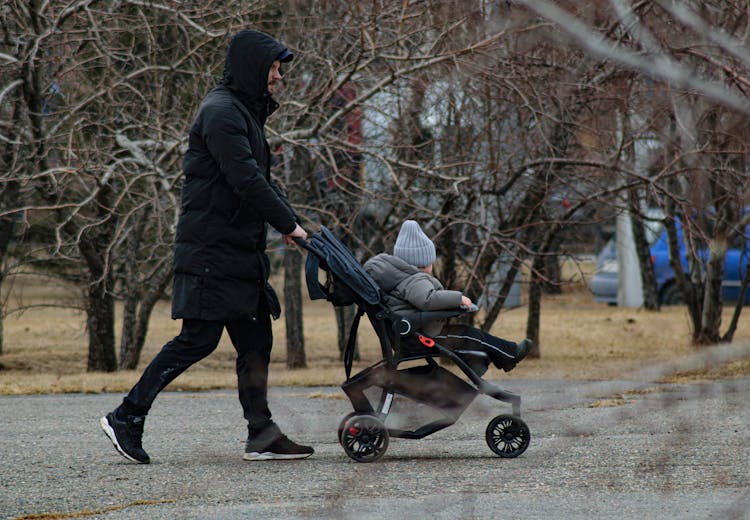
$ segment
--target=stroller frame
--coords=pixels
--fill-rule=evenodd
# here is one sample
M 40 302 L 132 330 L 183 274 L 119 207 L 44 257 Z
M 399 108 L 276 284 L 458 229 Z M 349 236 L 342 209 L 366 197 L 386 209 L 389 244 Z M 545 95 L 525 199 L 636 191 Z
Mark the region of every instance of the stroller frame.
M 386 451 L 390 438 L 420 439 L 454 424 L 477 395 L 482 394 L 512 405 L 512 415 L 503 414 L 493 418 L 487 426 L 485 440 L 495 454 L 504 458 L 513 458 L 525 452 L 531 436 L 528 427 L 521 418 L 521 397 L 481 378 L 490 363 L 487 353 L 475 350 L 450 349 L 420 332 L 423 323 L 452 318 L 477 309 L 460 309 L 444 311 L 419 311 L 407 314 L 396 314 L 383 303 L 381 290 L 346 246 L 329 230 L 322 226 L 320 232 L 311 236 L 309 241 L 295 240 L 299 245 L 307 250 L 306 280 L 311 299 L 326 299 L 336 306 L 357 305 L 357 312 L 351 326 L 344 356 L 346 380 L 341 386 L 351 403 L 354 411 L 344 417 L 338 428 L 338 439 L 348 456 L 359 462 L 371 462 L 380 458 Z M 441 411 L 443 417 L 412 430 L 385 427 L 385 423 L 396 395 Z M 366 314 L 380 342 L 382 359 L 351 376 L 351 372 L 359 321 Z M 467 379 L 462 378 L 437 364 L 435 357 L 450 360 Z M 381 389 L 379 399 L 371 400 L 364 393 L 373 386 Z M 318 278 L 320 269 L 326 272 L 326 285 L 321 284 Z M 406 368 L 399 368 L 404 362 L 425 362 Z

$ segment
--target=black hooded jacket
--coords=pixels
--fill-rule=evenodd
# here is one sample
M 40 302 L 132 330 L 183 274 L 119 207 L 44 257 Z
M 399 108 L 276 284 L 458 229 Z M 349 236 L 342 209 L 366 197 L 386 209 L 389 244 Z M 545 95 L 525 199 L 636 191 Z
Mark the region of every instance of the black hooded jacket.
M 268 223 L 284 235 L 295 230 L 297 218 L 286 197 L 270 179 L 270 152 L 263 128 L 266 119 L 278 106 L 267 90 L 268 74 L 272 64 L 285 49 L 284 45 L 262 32 L 246 30 L 236 34 L 228 48 L 223 81 L 204 98 L 190 130 L 188 148 L 183 161 L 184 178 L 180 215 L 177 227 L 174 260 L 173 318 L 226 321 L 251 316 L 257 307 L 259 295 L 266 294 L 272 314 L 278 315 L 278 303 L 268 283 L 269 263 L 265 254 Z

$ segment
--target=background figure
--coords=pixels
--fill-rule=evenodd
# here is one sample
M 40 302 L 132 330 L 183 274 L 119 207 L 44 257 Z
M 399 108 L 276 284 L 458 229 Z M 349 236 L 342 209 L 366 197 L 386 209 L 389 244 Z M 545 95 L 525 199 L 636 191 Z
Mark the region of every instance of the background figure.
M 264 130 L 265 120 L 279 107 L 272 95 L 281 82 L 281 63 L 291 61 L 294 57 L 283 45 L 267 34 L 252 30 L 243 30 L 234 36 L 228 48 L 222 83 L 207 93 L 190 128 L 188 148 L 183 161 L 184 180 L 174 253 L 174 276 L 172 318 L 184 320 L 180 334 L 162 348 L 118 408 L 101 419 L 101 426 L 121 454 L 134 462 L 149 463 L 151 459 L 141 446 L 145 417 L 158 393 L 186 369 L 215 350 L 225 328 L 237 352 L 238 395 L 248 424 L 248 438 L 243 459 L 252 460 L 304 458 L 312 454 L 314 449 L 291 442 L 272 420 L 267 400 L 268 367 L 272 345 L 271 316 L 279 318 L 280 306 L 274 291 L 268 282 L 270 263 L 265 253 L 268 224 L 282 234 L 286 244 L 307 236 L 286 197 L 270 178 L 271 157 Z

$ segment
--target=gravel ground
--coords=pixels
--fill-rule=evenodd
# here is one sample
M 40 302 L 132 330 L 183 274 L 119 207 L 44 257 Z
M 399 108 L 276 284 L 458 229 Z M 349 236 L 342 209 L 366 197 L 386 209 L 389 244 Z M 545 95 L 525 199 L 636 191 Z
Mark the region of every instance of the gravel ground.
M 750 393 L 750 380 L 683 385 L 640 384 L 630 381 L 600 383 L 514 380 L 504 386 L 523 395 L 523 416 L 533 435 L 528 451 L 514 460 L 495 457 L 484 442 L 484 428 L 494 415 L 511 412 L 509 406 L 480 395 L 455 425 L 421 440 L 392 439 L 385 457 L 373 464 L 361 464 L 348 459 L 334 435 L 340 420 L 352 408 L 339 388 L 271 388 L 270 399 L 276 420 L 293 439 L 315 446 L 315 456 L 303 461 L 244 462 L 241 458 L 245 433 L 237 396 L 232 390 L 200 393 L 163 392 L 147 419 L 143 445 L 152 457 L 152 465 L 136 465 L 119 456 L 99 428 L 97 419 L 118 404 L 121 395 L 0 396 L 0 518 L 64 518 L 149 519 L 332 518 L 380 519 L 395 515 L 406 518 L 609 518 L 750 519 Z

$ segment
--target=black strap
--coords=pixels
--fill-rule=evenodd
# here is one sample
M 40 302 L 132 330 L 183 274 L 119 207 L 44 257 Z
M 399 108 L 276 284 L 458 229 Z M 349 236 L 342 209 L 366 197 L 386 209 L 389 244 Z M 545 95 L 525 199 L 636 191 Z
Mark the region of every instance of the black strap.
M 360 320 L 364 313 L 364 310 L 358 306 L 358 309 L 351 326 L 347 343 L 344 353 L 344 360 L 346 379 L 349 381 L 353 360 L 358 327 Z

